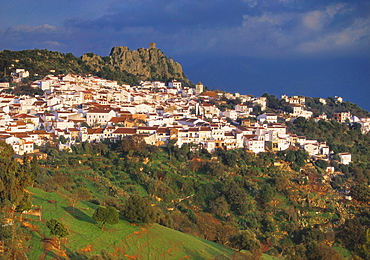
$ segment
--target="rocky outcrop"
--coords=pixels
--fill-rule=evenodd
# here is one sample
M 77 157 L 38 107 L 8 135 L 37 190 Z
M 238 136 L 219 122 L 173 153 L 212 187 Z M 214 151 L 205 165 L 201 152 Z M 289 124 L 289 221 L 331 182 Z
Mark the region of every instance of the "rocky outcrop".
M 82 61 L 92 68 L 95 68 L 95 71 L 97 71 L 101 70 L 104 66 L 104 62 L 102 58 L 98 55 L 91 53 L 86 53 L 81 56 Z
M 140 48 L 137 50 L 131 50 L 127 47 L 113 47 L 109 56 L 107 57 L 101 57 L 92 53 L 84 54 L 81 58 L 87 66 L 97 72 L 109 68 L 109 70 L 123 72 L 127 74 L 134 75 L 137 79 L 146 80 L 157 80 L 168 81 L 174 79 L 180 80 L 186 83 L 191 84 L 182 71 L 182 67 L 179 63 L 167 58 L 161 50 L 155 47 L 155 44 L 151 44 L 149 48 Z
M 184 77 L 181 65 L 173 60 L 166 57 L 162 51 L 156 48 L 140 48 L 137 50 L 131 50 L 127 47 L 113 47 L 110 54 L 110 63 L 113 67 L 117 67 L 132 74 L 136 75 L 142 79 L 150 78 L 151 79 L 159 78 L 168 79 L 175 78 L 179 79 L 188 80 Z

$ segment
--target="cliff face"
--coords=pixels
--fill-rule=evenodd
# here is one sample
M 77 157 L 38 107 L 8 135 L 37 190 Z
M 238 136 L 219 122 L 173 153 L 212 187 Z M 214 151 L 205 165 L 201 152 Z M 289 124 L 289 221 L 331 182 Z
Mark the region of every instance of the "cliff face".
M 84 54 L 81 58 L 87 66 L 96 71 L 100 71 L 106 69 L 117 71 L 117 70 L 132 75 L 141 80 L 159 80 L 166 81 L 174 79 L 180 80 L 186 83 L 190 83 L 184 74 L 181 65 L 171 59 L 168 59 L 161 50 L 154 47 L 148 48 L 140 48 L 137 50 L 131 50 L 127 47 L 113 47 L 109 56 L 107 57 L 101 57 L 92 53 Z
M 82 61 L 88 66 L 95 69 L 95 71 L 99 71 L 103 69 L 104 65 L 104 62 L 102 58 L 98 55 L 91 53 L 86 53 L 81 56 Z

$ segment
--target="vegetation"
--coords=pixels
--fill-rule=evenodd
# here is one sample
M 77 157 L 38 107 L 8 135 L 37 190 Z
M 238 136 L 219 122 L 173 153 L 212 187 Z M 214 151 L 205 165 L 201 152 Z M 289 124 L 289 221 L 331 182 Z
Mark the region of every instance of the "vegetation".
M 70 234 L 69 233 L 65 226 L 62 223 L 55 219 L 51 219 L 47 221 L 46 225 L 49 229 L 51 234 L 58 237 L 60 241 L 61 238 L 66 236 Z
M 230 242 L 232 246 L 239 249 L 239 251 L 242 250 L 247 250 L 252 252 L 256 251 L 258 252 L 260 248 L 260 244 L 258 240 L 256 239 L 254 234 L 249 230 L 244 230 L 230 237 Z
M 117 210 L 113 207 L 109 206 L 107 207 L 101 207 L 97 208 L 92 216 L 93 220 L 96 221 L 101 222 L 102 224 L 101 228 L 102 230 L 104 229 L 104 225 L 105 223 L 112 224 L 117 224 L 119 220 L 119 216 Z
M 76 57 L 71 53 L 62 53 L 54 51 L 36 49 L 32 50 L 13 51 L 7 50 L 0 51 L 0 82 L 8 82 L 11 80 L 10 73 L 17 68 L 27 68 L 30 74 L 30 78 L 25 78 L 23 83 L 10 92 L 18 94 L 25 93 L 33 95 L 40 94 L 39 90 L 28 88 L 31 82 L 50 74 L 63 75 L 70 73 L 77 74 L 91 74 L 103 78 L 116 81 L 122 84 L 136 85 L 139 80 L 161 80 L 167 82 L 176 79 L 182 82 L 186 85 L 191 85 L 191 82 L 187 79 L 185 75 L 178 75 L 174 73 L 172 65 L 164 55 L 165 63 L 168 67 L 168 76 L 151 73 L 153 78 L 143 78 L 143 75 L 135 75 L 119 68 L 118 66 L 111 66 L 111 56 L 101 57 L 91 53 L 84 54 L 88 59 L 83 59 L 83 57 Z M 150 66 L 153 70 L 164 64 L 156 63 Z M 92 62 L 91 59 L 96 57 Z
M 121 215 L 128 219 L 129 219 L 135 222 L 139 221 L 142 222 L 147 223 L 151 223 L 156 222 L 157 218 L 156 212 L 154 208 L 152 206 L 151 208 L 151 203 L 149 199 L 143 198 L 138 195 L 133 195 L 127 200 L 121 212 Z
M 103 222 L 97 215 L 98 210 L 110 208 L 134 224 L 152 226 L 156 223 L 204 239 L 241 250 L 245 257 L 255 259 L 265 252 L 274 256 L 283 256 L 287 259 L 319 259 L 327 255 L 336 257 L 341 254 L 351 254 L 360 257 L 365 257 L 368 243 L 369 215 L 366 205 L 367 191 L 365 186 L 355 185 L 360 181 L 368 184 L 367 163 L 359 164 L 356 157 L 353 163 L 345 167 L 336 162 L 335 168 L 343 173 L 334 175 L 327 182 L 322 179 L 324 162 L 311 163 L 306 152 L 295 148 L 275 153 L 252 154 L 240 149 L 226 151 L 219 148 L 214 155 L 190 145 L 185 145 L 180 148 L 174 145 L 173 140 L 164 148 L 146 145 L 139 136 L 127 137 L 116 143 L 107 142 L 92 144 L 85 142 L 74 146 L 72 153 L 62 152 L 57 155 L 52 147 L 45 148 L 49 158 L 39 162 L 43 165 L 36 181 L 35 186 L 49 192 L 55 190 L 69 197 L 71 205 L 83 204 L 94 206 L 94 211 L 89 213 L 93 220 Z M 357 149 L 363 145 L 354 141 L 357 130 L 346 124 L 345 129 L 336 141 L 339 147 L 352 141 L 350 148 Z M 323 140 L 330 139 L 330 129 L 321 132 L 322 123 L 312 122 L 311 133 L 318 133 Z M 355 200 L 343 202 L 341 193 L 345 187 L 360 187 L 351 189 Z M 305 128 L 300 126 L 308 123 L 300 119 L 289 127 L 298 133 Z M 76 212 L 72 206 L 69 212 L 83 216 L 76 205 Z M 367 136 L 358 136 L 367 142 Z M 67 248 L 72 246 L 66 243 Z
M 40 221 L 32 219 L 27 219 L 27 223 L 32 224 L 32 229 L 27 229 L 31 236 L 28 239 L 27 246 L 32 246 L 32 249 L 27 252 L 28 259 L 59 259 L 67 258 L 72 259 L 102 259 L 102 257 L 110 257 L 107 259 L 125 259 L 129 258 L 150 259 L 179 259 L 183 258 L 198 259 L 212 259 L 217 257 L 220 259 L 231 259 L 235 251 L 227 247 L 188 235 L 165 227 L 157 224 L 134 224 L 121 219 L 114 226 L 106 225 L 104 230 L 97 228 L 92 216 L 99 206 L 93 203 L 85 201 L 79 201 L 76 205 L 74 209 L 70 206 L 70 201 L 63 194 L 54 192 L 45 192 L 36 188 L 28 188 L 33 195 L 33 202 L 45 209 L 51 208 L 52 210 L 45 210 L 43 214 L 43 219 L 50 219 L 54 218 L 65 225 L 69 232 L 68 239 L 63 241 L 63 250 L 59 250 L 57 246 L 50 237 L 50 232 L 44 221 Z

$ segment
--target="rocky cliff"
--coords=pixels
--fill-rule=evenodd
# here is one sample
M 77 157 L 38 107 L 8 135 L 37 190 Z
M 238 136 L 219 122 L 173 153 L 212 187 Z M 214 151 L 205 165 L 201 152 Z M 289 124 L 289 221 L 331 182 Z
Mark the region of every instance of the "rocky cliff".
M 168 59 L 162 51 L 154 46 L 156 44 L 151 44 L 150 48 L 140 48 L 137 50 L 131 50 L 127 47 L 113 47 L 108 57 L 103 57 L 90 53 L 84 54 L 81 58 L 86 65 L 97 72 L 102 71 L 118 71 L 135 77 L 139 80 L 155 80 L 168 81 L 174 79 L 180 80 L 189 86 L 191 84 L 184 74 L 181 65 L 171 59 Z

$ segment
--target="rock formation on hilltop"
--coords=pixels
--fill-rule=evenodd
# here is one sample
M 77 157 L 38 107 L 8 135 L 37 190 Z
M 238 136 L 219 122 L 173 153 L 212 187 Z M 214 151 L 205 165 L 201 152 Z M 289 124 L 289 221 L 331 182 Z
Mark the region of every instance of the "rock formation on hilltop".
M 85 53 L 81 58 L 84 63 L 93 70 L 97 72 L 106 70 L 123 72 L 129 75 L 135 76 L 139 80 L 155 80 L 168 81 L 174 79 L 180 80 L 189 85 L 191 84 L 184 74 L 181 65 L 171 59 L 168 59 L 162 51 L 156 47 L 154 43 L 150 43 L 150 48 L 140 48 L 137 50 L 131 50 L 127 47 L 113 47 L 108 57 L 101 57 L 92 53 Z
M 184 83 L 184 85 L 191 86 L 192 84 L 183 73 L 181 65 L 171 59 L 168 59 L 162 51 L 156 47 L 155 43 L 150 43 L 149 48 L 140 48 L 137 50 L 131 50 L 127 47 L 113 47 L 109 56 L 102 57 L 93 53 L 86 53 L 79 58 L 70 53 L 66 54 L 54 51 L 36 49 L 32 50 L 15 51 L 5 50 L 0 51 L 0 82 L 7 82 L 11 80 L 11 74 L 15 68 L 22 68 L 27 70 L 30 74 L 28 81 L 39 79 L 51 73 L 58 75 L 71 73 L 80 74 L 92 74 L 104 78 L 117 81 L 121 84 L 124 83 L 132 85 L 136 85 L 141 80 L 158 80 L 167 82 L 175 79 Z

